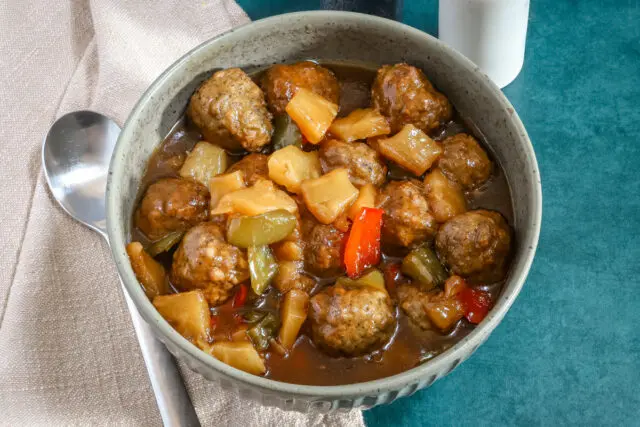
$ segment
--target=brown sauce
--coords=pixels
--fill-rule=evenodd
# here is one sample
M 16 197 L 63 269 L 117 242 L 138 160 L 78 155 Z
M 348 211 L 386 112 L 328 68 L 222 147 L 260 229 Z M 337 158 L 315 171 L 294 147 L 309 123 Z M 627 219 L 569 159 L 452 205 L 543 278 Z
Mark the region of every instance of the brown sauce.
M 330 356 L 317 349 L 306 333 L 306 324 L 292 351 L 285 357 L 273 352 L 266 353 L 267 378 L 290 383 L 314 385 L 334 385 L 349 384 L 377 379 L 397 374 L 412 368 L 434 357 L 450 347 L 473 330 L 474 326 L 464 320 L 460 321 L 453 331 L 445 335 L 432 331 L 425 331 L 411 324 L 407 317 L 400 309 L 396 308 L 398 323 L 393 337 L 383 350 L 363 357 L 346 358 Z M 472 126 L 465 125 L 465 120 L 456 113 L 451 121 L 431 134 L 437 141 L 460 132 L 474 134 L 494 161 L 493 176 L 483 187 L 467 195 L 468 209 L 481 208 L 499 211 L 512 224 L 513 215 L 509 188 L 503 171 L 481 136 L 471 131 Z M 149 185 L 161 178 L 175 176 L 186 154 L 201 137 L 200 132 L 183 117 L 171 130 L 150 159 L 140 187 L 140 197 Z M 354 109 L 368 107 L 370 102 L 370 86 L 375 77 L 375 67 L 366 67 L 347 64 L 322 62 L 322 65 L 334 71 L 341 84 L 340 116 L 346 115 Z M 219 317 L 213 339 L 228 339 L 241 322 L 230 301 L 211 310 Z M 278 312 L 278 292 L 272 289 L 267 294 L 248 302 L 248 308 L 258 307 L 262 310 Z M 502 287 L 502 282 L 483 287 L 496 299 Z M 145 245 L 149 242 L 144 235 L 133 227 L 132 240 L 140 241 Z M 171 264 L 172 252 L 159 255 L 157 259 L 167 267 Z M 332 279 L 323 279 L 314 291 L 333 283 Z M 259 69 L 251 74 L 256 81 L 263 72 Z M 386 261 L 398 260 L 391 256 L 386 256 Z

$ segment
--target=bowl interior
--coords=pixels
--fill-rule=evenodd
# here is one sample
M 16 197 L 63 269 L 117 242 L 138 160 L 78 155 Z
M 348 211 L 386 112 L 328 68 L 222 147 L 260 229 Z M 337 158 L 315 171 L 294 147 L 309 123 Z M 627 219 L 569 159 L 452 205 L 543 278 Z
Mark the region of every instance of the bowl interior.
M 541 194 L 538 171 L 534 153 L 521 121 L 500 90 L 469 61 L 453 50 L 426 34 L 399 23 L 365 15 L 340 12 L 306 12 L 278 16 L 244 26 L 203 44 L 180 59 L 153 83 L 133 110 L 121 134 L 112 159 L 107 195 L 108 229 L 112 250 L 120 275 L 142 316 L 168 345 L 177 347 L 218 374 L 262 389 L 308 396 L 335 396 L 379 393 L 383 389 L 399 388 L 409 383 L 422 381 L 422 385 L 447 373 L 468 356 L 482 343 L 503 317 L 523 284 L 536 249 L 541 213 Z M 138 187 L 149 157 L 183 112 L 194 89 L 216 69 L 231 67 L 249 68 L 309 58 L 379 64 L 407 62 L 423 69 L 435 86 L 445 94 L 464 117 L 468 118 L 489 143 L 491 150 L 504 169 L 512 195 L 516 247 L 509 278 L 495 307 L 482 324 L 452 348 L 426 364 L 390 378 L 352 385 L 335 387 L 304 386 L 281 383 L 243 373 L 227 366 L 200 351 L 181 337 L 159 316 L 138 285 L 125 253 L 125 245 L 130 235 L 131 219 Z

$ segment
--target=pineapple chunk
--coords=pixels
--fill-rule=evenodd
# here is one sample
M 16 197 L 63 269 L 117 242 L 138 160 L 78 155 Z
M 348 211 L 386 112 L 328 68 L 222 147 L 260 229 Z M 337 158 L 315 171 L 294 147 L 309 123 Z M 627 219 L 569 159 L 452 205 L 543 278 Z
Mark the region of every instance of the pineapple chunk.
M 241 215 L 253 216 L 280 209 L 286 210 L 296 215 L 298 209 L 295 201 L 284 191 L 279 189 L 269 180 L 260 180 L 252 186 L 229 193 L 223 196 L 215 209 L 211 211 L 211 215 L 225 214 L 229 214 L 233 213 Z
M 455 216 L 466 212 L 466 203 L 464 195 L 460 187 L 456 183 L 451 181 L 443 174 L 439 168 L 436 168 L 427 175 L 424 180 L 425 191 L 427 198 L 429 208 L 437 222 L 443 223 Z
M 222 175 L 214 177 L 209 181 L 210 201 L 210 209 L 214 210 L 223 196 L 246 187 L 244 179 L 244 175 L 243 171 L 239 170 L 232 173 Z
M 266 368 L 264 362 L 252 344 L 246 341 L 226 341 L 224 342 L 215 342 L 211 348 L 211 354 L 219 360 L 237 369 L 256 375 L 260 375 L 266 372 Z
M 301 327 L 307 317 L 308 312 L 309 296 L 306 292 L 297 289 L 293 289 L 285 294 L 281 312 L 282 325 L 280 330 L 278 339 L 285 348 L 291 349 L 294 345 Z
M 141 243 L 137 242 L 131 242 L 126 246 L 126 250 L 136 277 L 142 286 L 148 298 L 152 299 L 157 296 L 168 292 L 168 285 L 166 273 L 164 267 L 150 256 L 144 249 Z
M 435 298 L 435 301 L 424 303 L 424 307 L 425 313 L 430 321 L 434 325 L 443 332 L 451 330 L 456 323 L 464 316 L 465 312 L 464 307 L 458 299 L 454 298 L 442 298 Z
M 283 240 L 275 243 L 271 245 L 274 254 L 279 261 L 300 261 L 304 259 L 304 251 L 303 249 L 304 245 L 302 237 L 301 222 L 299 218 L 298 218 L 295 229 Z
M 375 269 L 357 279 L 351 279 L 345 276 L 339 277 L 336 282 L 336 284 L 341 284 L 345 286 L 351 286 L 355 287 L 360 286 L 368 286 L 377 289 L 386 293 L 388 293 L 386 288 L 383 274 L 379 270 Z
M 304 259 L 299 259 L 301 260 L 288 261 L 279 260 L 277 273 L 273 280 L 273 285 L 282 295 L 293 289 L 299 289 L 307 291 L 311 291 L 315 284 L 314 280 L 304 272 Z
M 352 185 L 349 179 L 349 174 L 347 170 L 343 168 L 338 168 L 318 178 L 304 181 L 301 186 L 302 194 L 306 205 L 310 212 L 323 224 L 329 224 L 336 220 L 357 198 L 359 194 L 357 188 Z
M 206 186 L 209 185 L 211 178 L 224 172 L 228 165 L 227 153 L 221 148 L 215 145 L 205 141 L 199 141 L 188 155 L 179 173 L 181 177 L 194 180 L 199 182 Z
M 170 323 L 173 328 L 184 337 L 202 349 L 207 348 L 210 335 L 211 314 L 203 290 L 196 290 L 182 293 L 154 297 L 153 304 L 161 315 Z
M 377 194 L 377 190 L 375 186 L 369 183 L 360 188 L 358 197 L 350 208 L 348 212 L 348 216 L 352 221 L 356 219 L 359 215 L 362 208 L 367 207 L 375 208 L 376 207 L 375 203 Z
M 283 261 L 299 261 L 304 259 L 303 248 L 301 242 L 293 241 L 281 241 L 271 245 L 273 252 L 277 259 Z
M 286 147 L 276 151 L 271 155 L 268 161 L 268 168 L 269 178 L 276 183 L 285 187 L 290 192 L 299 194 L 301 182 L 308 179 L 318 178 L 321 174 L 321 167 L 317 151 L 311 152 L 305 152 L 292 144 Z
M 374 109 L 368 108 L 366 109 L 357 109 L 352 112 L 346 117 L 335 120 L 328 130 L 331 134 L 344 141 L 349 142 L 366 139 L 372 137 L 389 134 L 391 130 L 386 118 Z
M 411 124 L 407 124 L 402 128 L 400 132 L 389 138 L 377 140 L 377 149 L 383 156 L 389 159 L 418 176 L 422 175 L 438 158 L 442 153 L 442 149 L 440 145 L 429 137 L 423 132 Z
M 338 113 L 338 106 L 319 95 L 311 91 L 304 88 L 299 88 L 297 92 L 289 102 L 285 109 L 289 115 L 298 126 L 305 137 L 310 143 L 316 144 L 321 141 Z

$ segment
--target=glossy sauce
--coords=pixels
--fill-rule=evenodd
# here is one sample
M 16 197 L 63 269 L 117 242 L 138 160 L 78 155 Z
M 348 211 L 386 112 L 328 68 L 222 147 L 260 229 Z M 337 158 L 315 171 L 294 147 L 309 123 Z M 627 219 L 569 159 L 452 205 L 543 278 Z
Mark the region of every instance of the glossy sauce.
M 266 377 L 285 382 L 314 385 L 335 385 L 356 383 L 390 376 L 410 369 L 434 357 L 450 347 L 473 330 L 474 326 L 463 319 L 447 336 L 433 331 L 424 331 L 412 324 L 400 309 L 396 308 L 398 323 L 393 337 L 384 350 L 362 357 L 349 358 L 329 356 L 318 350 L 305 332 L 308 326 L 304 325 L 302 333 L 292 351 L 285 357 L 270 351 L 266 356 L 268 371 Z M 461 132 L 473 134 L 482 144 L 494 163 L 493 175 L 485 185 L 467 195 L 468 209 L 481 208 L 499 211 L 512 224 L 512 208 L 509 190 L 504 173 L 484 141 L 465 124 L 465 120 L 456 113 L 451 121 L 431 134 L 436 141 Z M 184 159 L 185 155 L 201 137 L 200 132 L 183 118 L 173 128 L 151 158 L 140 188 L 140 197 L 150 184 L 161 178 L 175 176 Z M 368 107 L 370 102 L 370 88 L 375 76 L 375 68 L 322 62 L 324 66 L 333 70 L 341 84 L 340 116 L 345 116 L 354 109 Z M 242 323 L 242 318 L 229 302 L 211 310 L 219 319 L 214 332 L 214 340 L 219 339 L 227 340 Z M 242 312 L 252 308 L 277 312 L 279 302 L 278 293 L 274 288 L 262 296 L 250 298 Z M 502 282 L 483 287 L 496 299 L 502 287 Z M 173 251 L 157 257 L 166 267 L 170 267 Z M 132 240 L 141 241 L 145 245 L 149 242 L 144 235 L 134 228 Z M 334 279 L 323 279 L 314 291 L 333 283 Z M 387 253 L 384 262 L 399 261 L 391 253 Z M 261 69 L 251 73 L 255 81 L 260 77 Z

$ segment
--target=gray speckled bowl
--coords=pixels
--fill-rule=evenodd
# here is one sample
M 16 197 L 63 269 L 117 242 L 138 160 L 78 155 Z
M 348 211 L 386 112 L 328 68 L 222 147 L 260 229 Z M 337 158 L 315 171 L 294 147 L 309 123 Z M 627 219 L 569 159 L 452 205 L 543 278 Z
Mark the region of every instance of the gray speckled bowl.
M 227 388 L 237 390 L 241 396 L 286 409 L 305 411 L 312 409 L 326 411 L 338 409 L 367 408 L 409 395 L 448 374 L 479 347 L 499 323 L 517 296 L 526 278 L 537 246 L 541 217 L 541 186 L 535 154 L 521 120 L 501 91 L 466 58 L 429 35 L 399 23 L 371 16 L 341 12 L 305 12 L 272 17 L 236 29 L 199 46 L 177 61 L 152 84 L 132 111 L 119 138 L 111 163 L 107 192 L 108 233 L 114 258 L 121 278 L 140 313 L 173 354 L 205 377 Z M 516 248 L 510 274 L 501 296 L 487 318 L 471 333 L 448 350 L 427 363 L 398 375 L 374 381 L 342 386 L 302 386 L 274 381 L 239 371 L 202 352 L 177 333 L 156 311 L 135 278 L 125 251 L 125 245 L 130 236 L 131 216 L 139 183 L 149 157 L 184 110 L 193 91 L 214 69 L 238 66 L 251 67 L 306 58 L 359 61 L 377 64 L 407 62 L 422 68 L 437 87 L 445 93 L 462 115 L 471 119 L 489 142 L 493 152 L 504 168 L 513 197 L 515 218 Z

